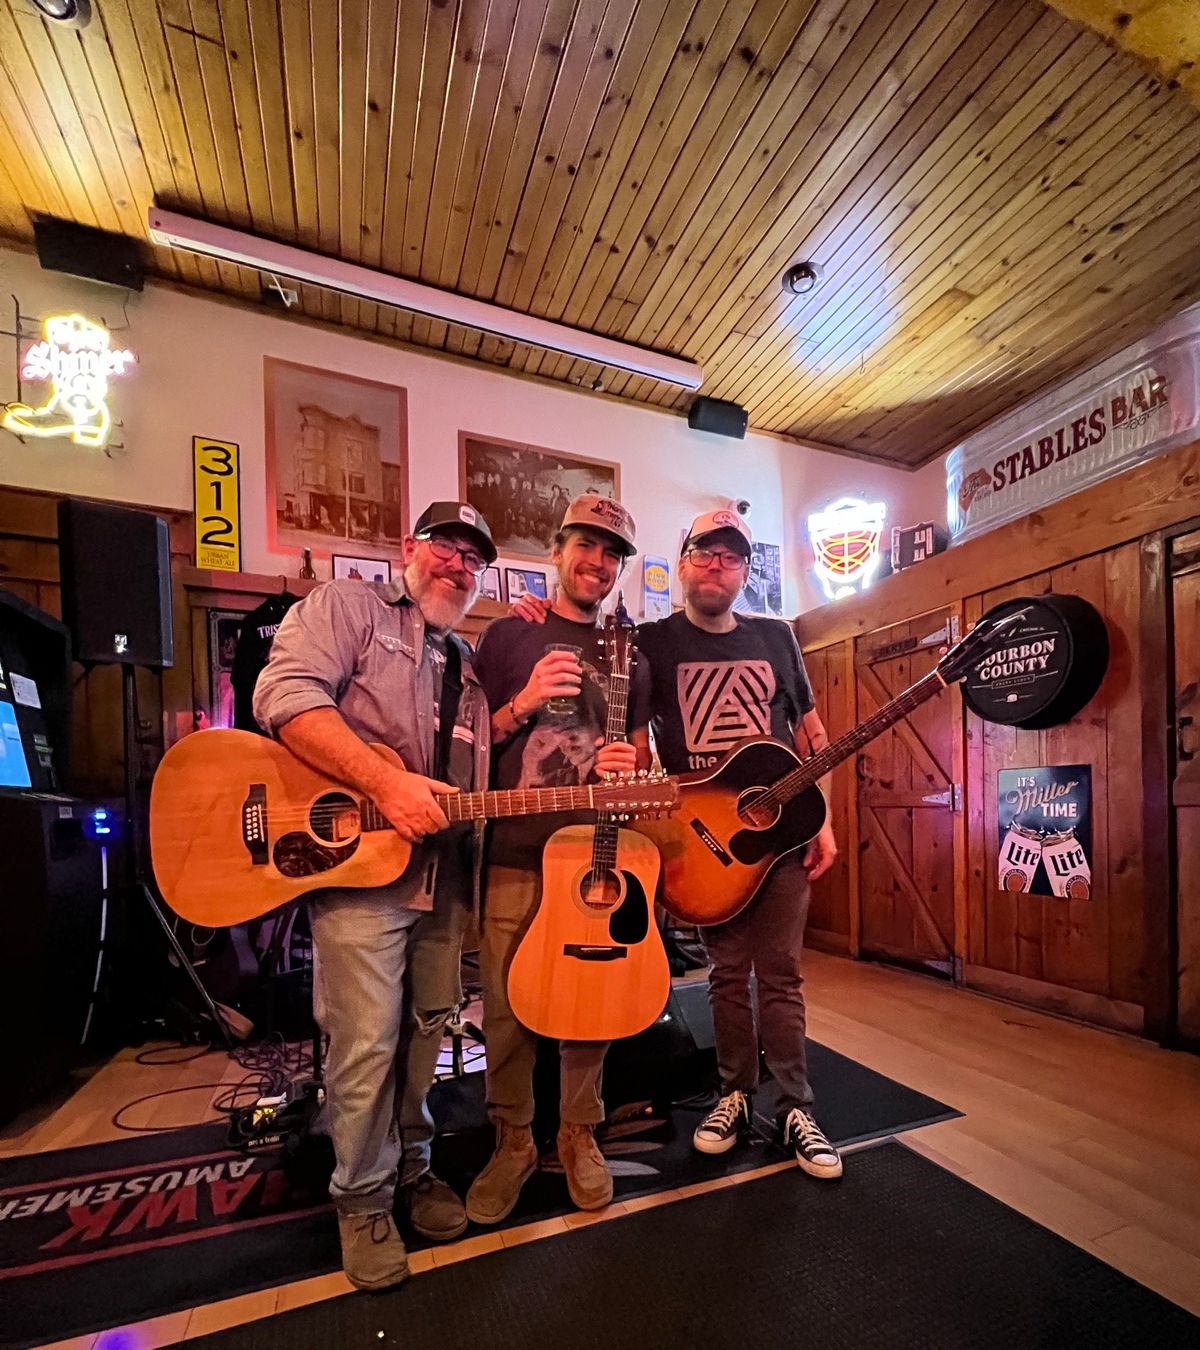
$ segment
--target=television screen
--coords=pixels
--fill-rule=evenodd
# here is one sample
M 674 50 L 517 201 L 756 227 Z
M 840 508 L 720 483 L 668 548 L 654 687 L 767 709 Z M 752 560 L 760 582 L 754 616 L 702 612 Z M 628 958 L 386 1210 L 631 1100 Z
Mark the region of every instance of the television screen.
M 10 702 L 0 702 L 0 786 L 22 788 L 31 787 L 31 781 L 24 749 L 14 707 Z

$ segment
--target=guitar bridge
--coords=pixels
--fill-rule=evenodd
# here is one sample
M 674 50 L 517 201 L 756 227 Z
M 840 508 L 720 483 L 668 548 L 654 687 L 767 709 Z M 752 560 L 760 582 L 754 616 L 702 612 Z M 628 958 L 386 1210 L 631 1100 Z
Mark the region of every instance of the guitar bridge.
M 269 862 L 267 810 L 265 784 L 252 784 L 242 807 L 242 830 L 243 842 L 254 866 L 264 866 Z
M 610 961 L 624 959 L 628 953 L 627 947 L 595 944 L 572 944 L 564 944 L 563 951 L 564 956 L 585 961 Z

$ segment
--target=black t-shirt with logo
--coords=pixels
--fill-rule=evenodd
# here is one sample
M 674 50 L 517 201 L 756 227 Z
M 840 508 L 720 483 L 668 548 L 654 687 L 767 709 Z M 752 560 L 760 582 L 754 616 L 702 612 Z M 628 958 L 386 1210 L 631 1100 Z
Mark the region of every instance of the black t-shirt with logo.
M 583 669 L 582 691 L 565 715 L 543 709 L 512 737 L 493 747 L 491 779 L 493 788 L 575 786 L 592 780 L 597 738 L 603 737 L 607 725 L 609 680 L 601 627 L 570 621 L 551 611 L 542 625 L 513 617 L 496 620 L 483 633 L 474 661 L 474 669 L 494 713 L 524 688 L 534 667 L 552 644 L 567 644 L 581 648 Z M 570 823 L 595 821 L 594 813 L 563 813 L 499 821 L 492 826 L 489 859 L 500 866 L 539 867 L 542 847 L 553 831 Z M 647 703 L 648 685 L 643 665 L 634 669 L 629 698 L 630 709 Z
M 252 706 L 255 685 L 269 657 L 275 634 L 286 614 L 300 597 L 285 591 L 267 599 L 245 617 L 241 625 L 230 678 L 234 691 L 234 728 L 263 733 L 253 715 Z
M 669 773 L 707 769 L 718 763 L 737 743 L 750 737 L 768 735 L 792 745 L 795 727 L 814 704 L 811 687 L 794 634 L 787 622 L 734 614 L 735 627 L 727 633 L 714 633 L 694 626 L 681 611 L 665 619 L 642 625 L 637 631 L 638 648 L 647 658 L 651 683 L 648 706 L 636 705 L 635 717 L 641 724 L 648 717 L 661 763 Z

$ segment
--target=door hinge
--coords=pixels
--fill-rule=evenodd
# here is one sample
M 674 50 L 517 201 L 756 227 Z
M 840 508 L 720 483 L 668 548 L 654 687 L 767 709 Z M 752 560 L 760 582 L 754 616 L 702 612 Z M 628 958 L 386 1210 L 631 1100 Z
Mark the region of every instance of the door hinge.
M 955 783 L 944 792 L 924 794 L 921 799 L 924 804 L 947 806 L 956 812 L 961 811 L 963 806 L 963 796 L 962 785 Z

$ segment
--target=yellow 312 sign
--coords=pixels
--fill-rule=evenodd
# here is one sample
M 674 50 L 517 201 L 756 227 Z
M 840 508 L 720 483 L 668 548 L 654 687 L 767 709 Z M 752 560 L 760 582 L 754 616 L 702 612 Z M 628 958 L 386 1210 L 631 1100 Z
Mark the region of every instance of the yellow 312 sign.
M 196 567 L 208 569 L 239 571 L 241 558 L 239 445 L 198 436 L 193 438 L 195 519 L 196 537 Z

